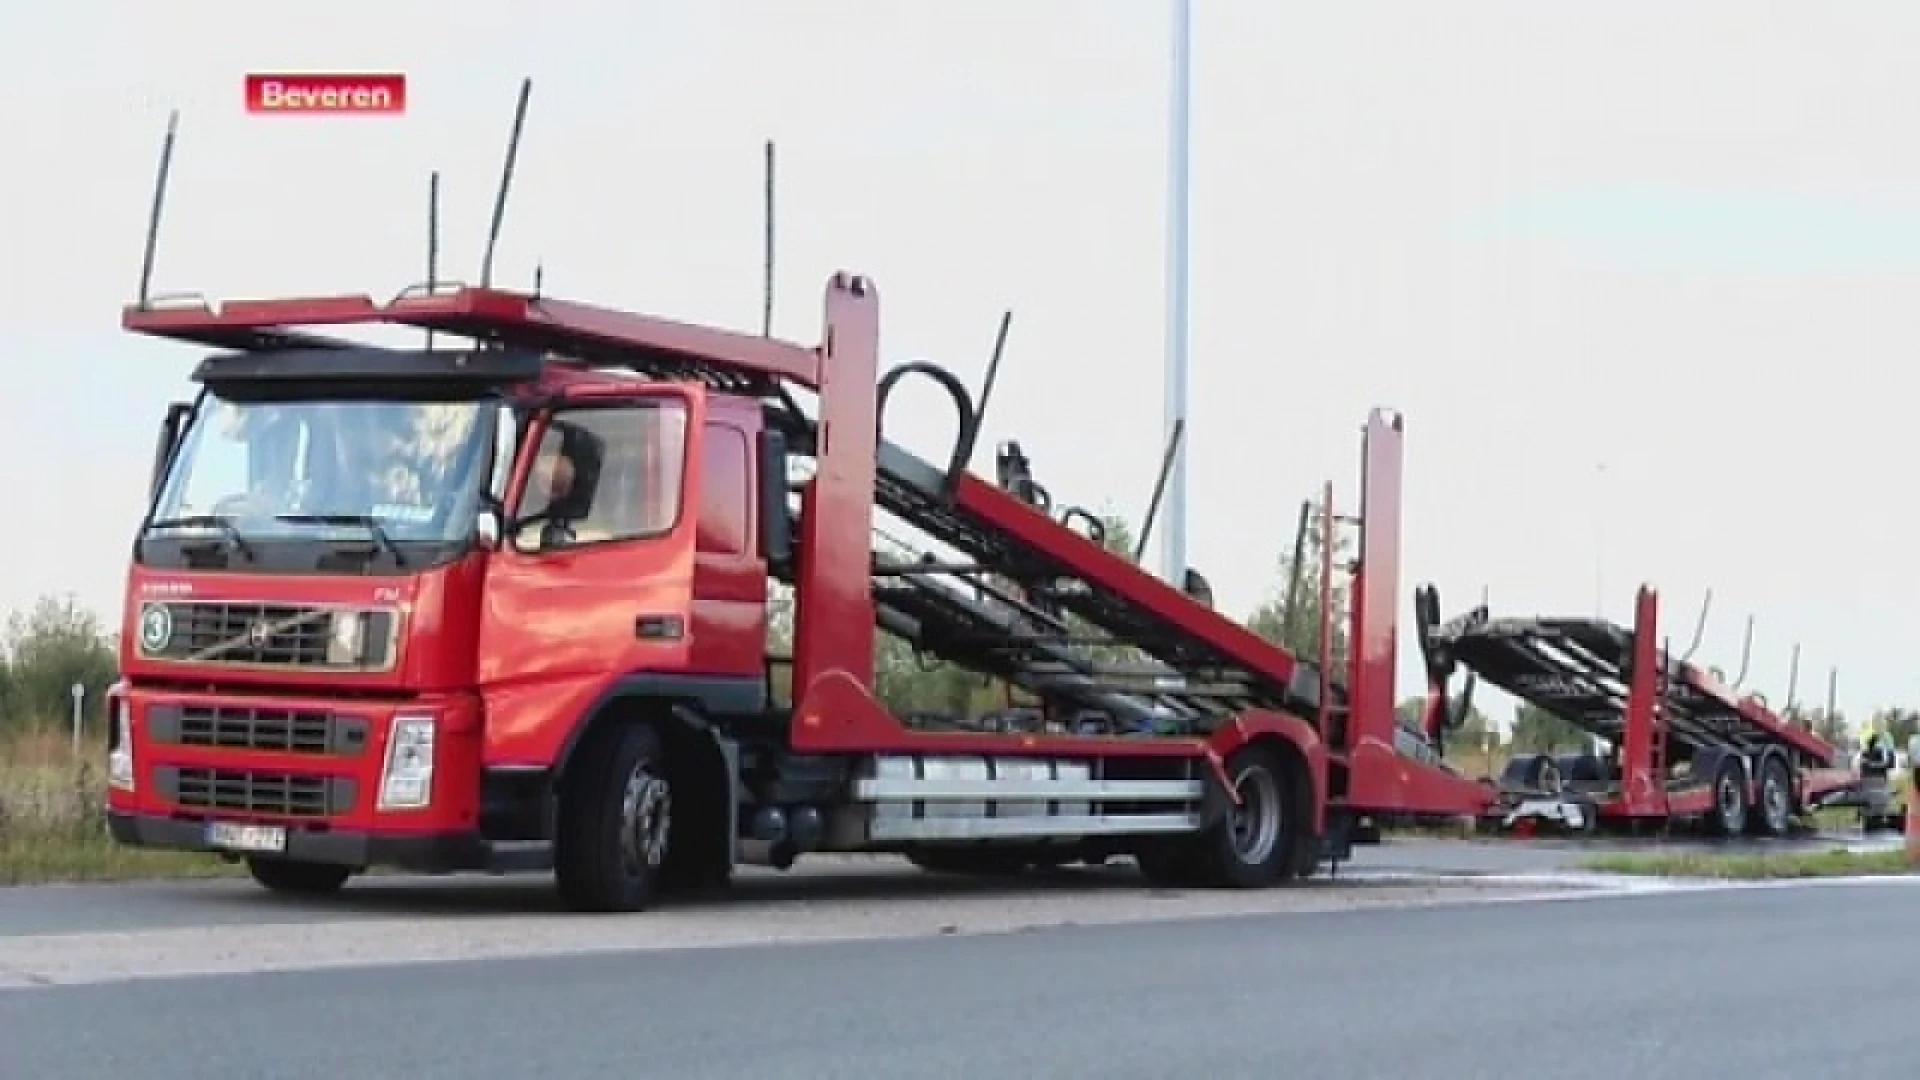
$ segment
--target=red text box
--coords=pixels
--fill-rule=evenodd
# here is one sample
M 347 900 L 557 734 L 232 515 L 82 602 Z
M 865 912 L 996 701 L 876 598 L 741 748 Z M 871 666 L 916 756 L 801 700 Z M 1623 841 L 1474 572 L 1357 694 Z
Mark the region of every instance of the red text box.
M 400 74 L 372 74 L 256 73 L 245 76 L 245 99 L 248 112 L 263 115 L 397 115 L 405 112 L 407 95 L 406 77 Z

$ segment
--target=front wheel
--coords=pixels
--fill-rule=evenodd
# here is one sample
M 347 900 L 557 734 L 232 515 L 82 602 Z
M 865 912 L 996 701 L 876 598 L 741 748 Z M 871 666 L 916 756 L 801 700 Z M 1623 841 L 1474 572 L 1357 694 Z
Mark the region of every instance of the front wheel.
M 671 833 L 673 800 L 659 732 L 647 724 L 605 726 L 592 734 L 577 759 L 577 772 L 567 777 L 562 793 L 555 847 L 555 880 L 563 900 L 572 910 L 594 912 L 633 912 L 647 908 L 657 891 Z
M 253 857 L 247 859 L 248 872 L 258 884 L 271 891 L 290 895 L 317 896 L 331 894 L 341 889 L 354 872 L 354 868 L 340 865 L 292 860 Z

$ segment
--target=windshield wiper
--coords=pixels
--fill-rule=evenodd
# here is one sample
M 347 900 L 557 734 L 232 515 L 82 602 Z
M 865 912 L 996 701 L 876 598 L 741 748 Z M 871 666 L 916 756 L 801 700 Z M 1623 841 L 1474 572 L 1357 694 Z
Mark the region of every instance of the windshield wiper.
M 213 528 L 222 532 L 229 547 L 235 552 L 253 561 L 253 553 L 243 534 L 234 523 L 234 519 L 223 515 L 201 514 L 158 519 L 148 523 L 148 530 L 174 528 Z
M 404 567 L 408 564 L 402 551 L 372 515 L 343 513 L 294 513 L 275 515 L 275 520 L 286 523 L 331 526 L 358 526 L 365 529 L 379 546 L 391 554 L 396 566 Z

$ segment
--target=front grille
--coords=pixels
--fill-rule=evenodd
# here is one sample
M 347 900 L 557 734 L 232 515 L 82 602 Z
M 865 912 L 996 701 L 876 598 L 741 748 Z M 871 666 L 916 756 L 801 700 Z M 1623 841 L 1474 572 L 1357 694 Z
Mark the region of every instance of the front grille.
M 142 607 L 137 630 L 141 654 L 151 658 L 200 663 L 322 668 L 341 670 L 387 670 L 393 659 L 396 622 L 393 611 L 342 612 L 330 608 L 257 602 L 202 602 L 150 602 Z M 359 655 L 328 663 L 328 651 L 336 617 L 357 614 L 362 621 Z
M 318 710 L 181 705 L 155 705 L 147 711 L 146 723 L 149 739 L 156 744 L 350 756 L 362 753 L 369 743 L 370 721 L 364 717 L 337 715 Z
M 352 778 L 255 771 L 178 767 L 163 767 L 156 770 L 156 783 L 162 797 L 178 806 L 196 809 L 294 817 L 321 817 L 344 814 L 353 808 L 356 785 Z

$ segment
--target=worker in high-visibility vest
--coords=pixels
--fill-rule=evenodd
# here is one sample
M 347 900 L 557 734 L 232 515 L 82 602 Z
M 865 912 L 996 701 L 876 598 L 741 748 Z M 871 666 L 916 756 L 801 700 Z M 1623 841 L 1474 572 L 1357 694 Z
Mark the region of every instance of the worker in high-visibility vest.
M 1868 735 L 1865 747 L 1860 757 L 1859 768 L 1863 779 L 1885 780 L 1895 766 L 1896 760 L 1894 752 L 1880 732 L 1875 731 Z
M 1895 756 L 1881 732 L 1870 730 L 1865 735 L 1864 745 L 1857 762 L 1860 779 L 1859 789 L 1862 800 L 1862 824 L 1866 831 L 1873 832 L 1893 825 L 1896 821 L 1890 775 L 1895 763 Z

